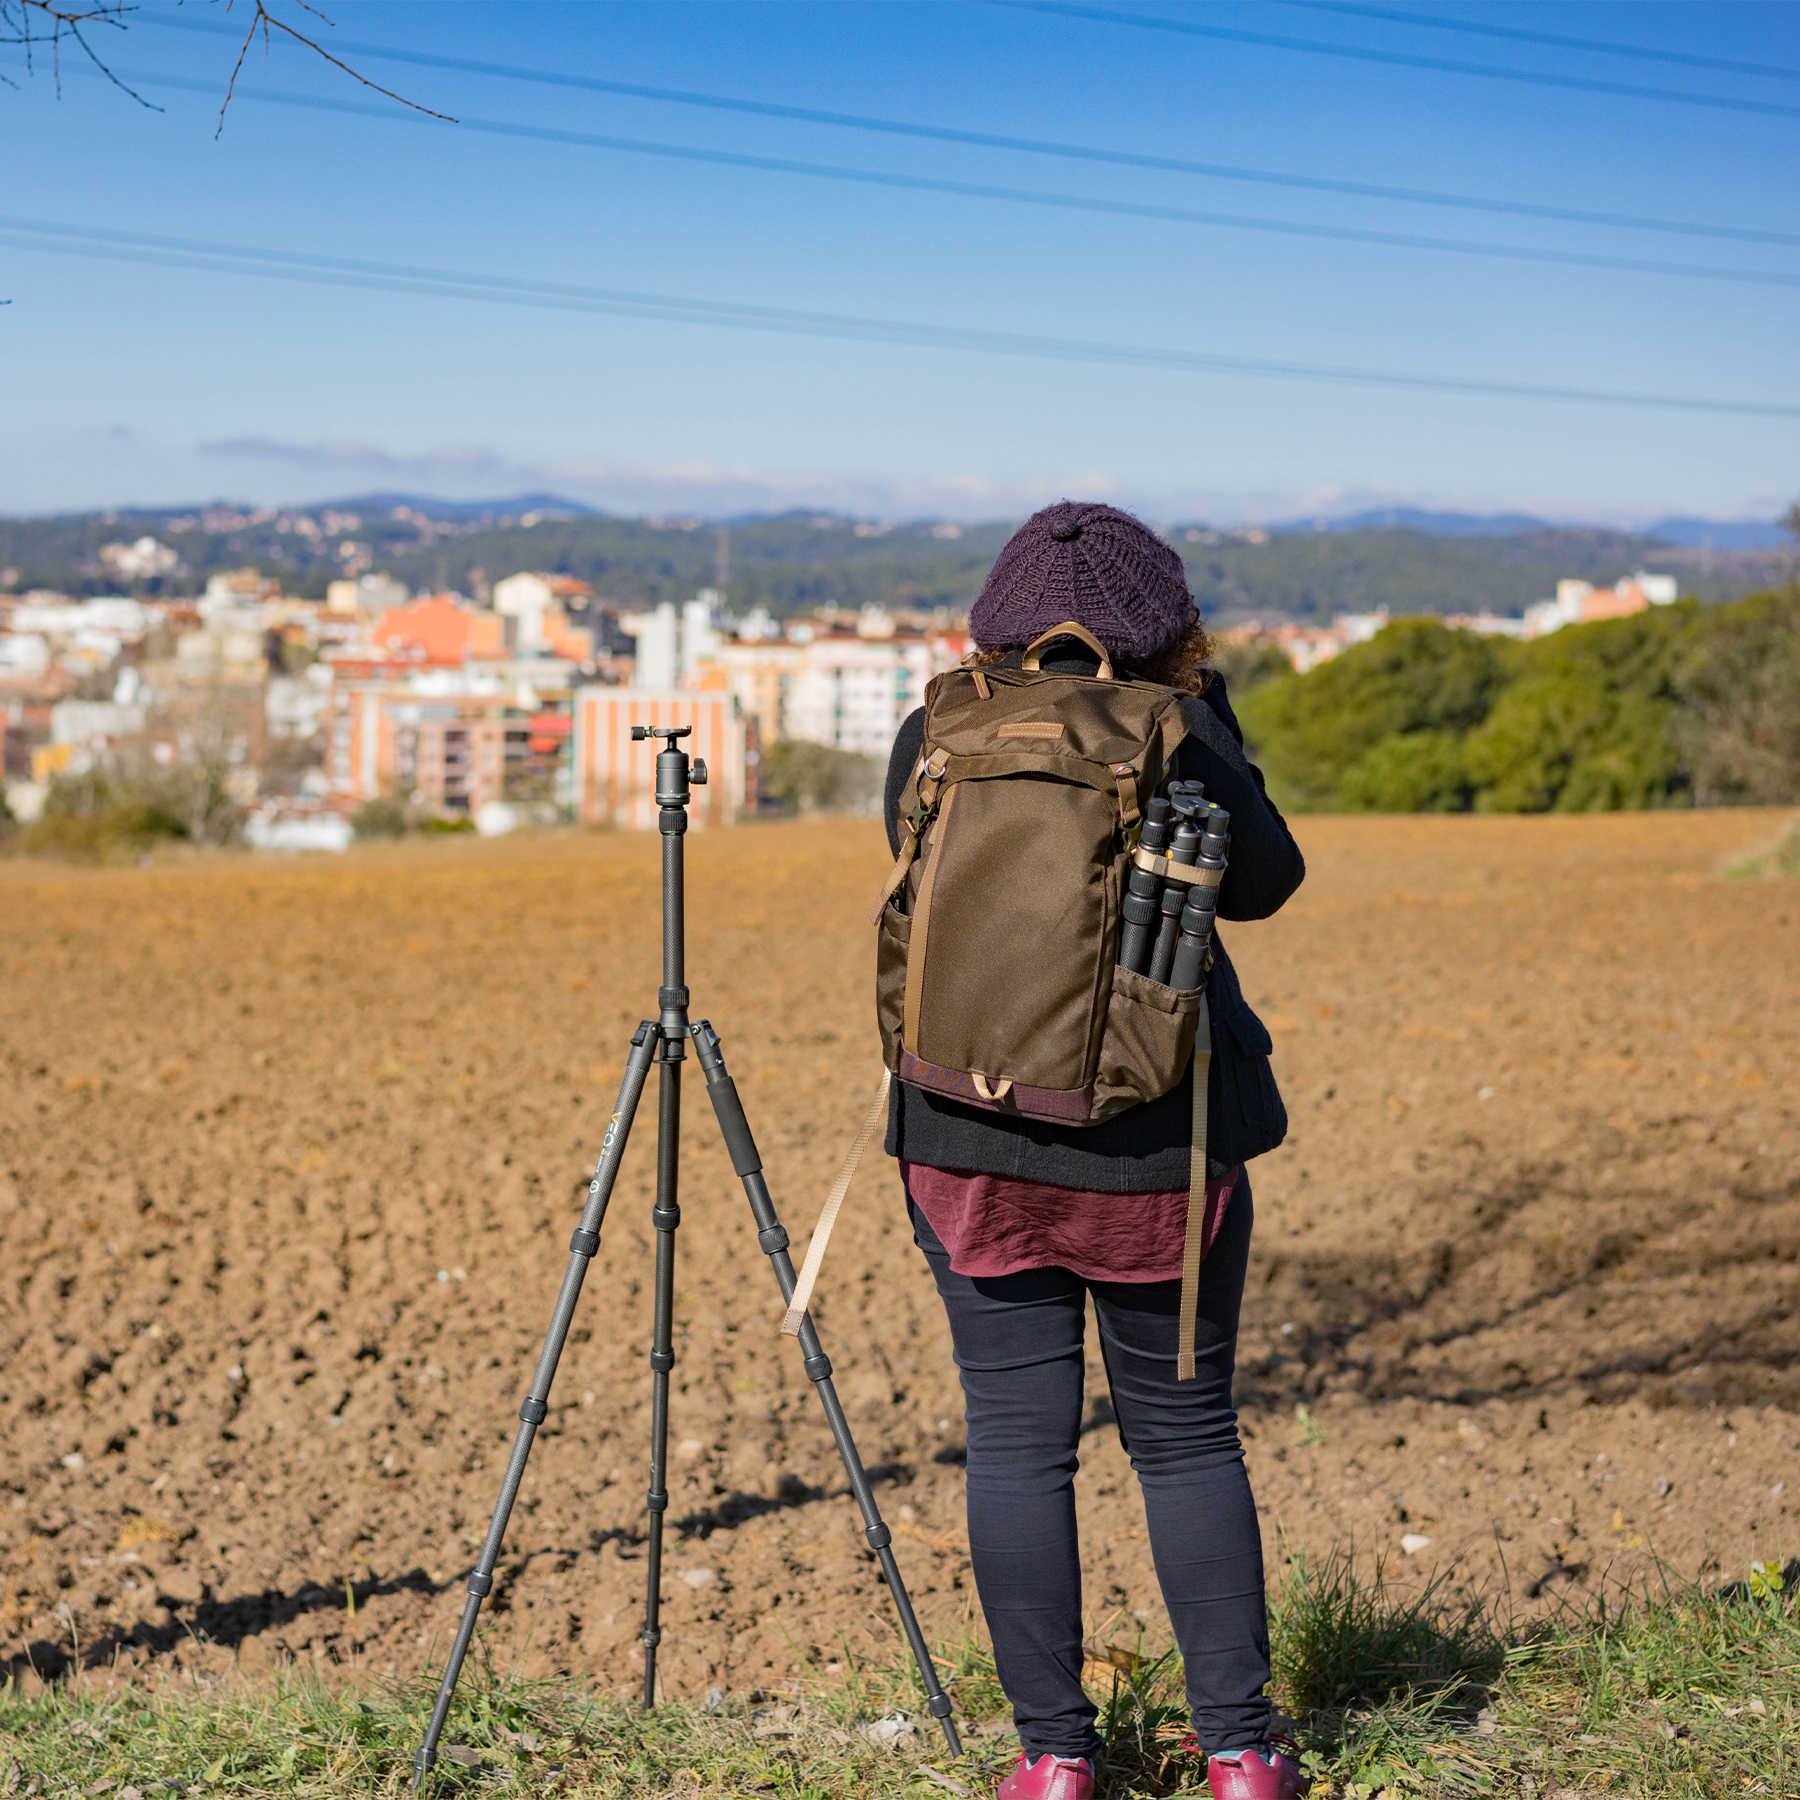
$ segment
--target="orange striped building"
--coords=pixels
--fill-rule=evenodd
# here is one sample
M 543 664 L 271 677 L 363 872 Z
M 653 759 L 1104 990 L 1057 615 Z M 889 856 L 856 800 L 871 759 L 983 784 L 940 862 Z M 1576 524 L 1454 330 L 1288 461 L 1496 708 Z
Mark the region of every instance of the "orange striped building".
M 575 691 L 571 762 L 572 800 L 576 820 L 589 824 L 611 823 L 625 828 L 652 829 L 656 824 L 654 765 L 660 742 L 633 742 L 629 729 L 634 725 L 692 725 L 693 732 L 680 746 L 708 764 L 708 785 L 693 790 L 689 814 L 694 827 L 731 824 L 756 805 L 754 773 L 755 733 L 735 696 L 725 691 L 679 691 L 587 686 Z

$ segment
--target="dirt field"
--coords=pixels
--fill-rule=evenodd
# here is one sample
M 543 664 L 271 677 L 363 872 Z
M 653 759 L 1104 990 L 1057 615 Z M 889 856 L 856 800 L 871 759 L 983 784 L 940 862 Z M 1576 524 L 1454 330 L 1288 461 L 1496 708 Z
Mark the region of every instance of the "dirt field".
M 416 1676 L 448 1640 L 633 1024 L 655 1005 L 655 839 L 568 836 L 504 845 L 437 843 L 305 863 L 231 858 L 112 873 L 0 865 L 0 1442 L 0 1658 L 29 1682 L 81 1666 L 123 1681 L 260 1669 L 279 1656 Z M 1720 879 L 1724 860 L 1774 834 L 1769 814 L 1308 822 L 1311 879 L 1279 920 L 1228 932 L 1248 993 L 1273 1027 L 1294 1134 L 1254 1171 L 1258 1224 L 1240 1379 L 1245 1425 L 1271 1553 L 1350 1540 L 1407 1575 L 1455 1558 L 1529 1607 L 1661 1557 L 1684 1575 L 1800 1552 L 1800 1089 L 1800 883 Z M 691 1084 L 663 1666 L 671 1689 L 737 1691 L 846 1651 L 895 1655 L 888 1615 L 743 1203 Z M 875 1074 L 865 909 L 884 859 L 872 826 L 801 823 L 691 839 L 695 1010 L 718 1023 L 787 1224 L 804 1236 Z M 501 1660 L 635 1681 L 648 1413 L 649 1132 L 632 1148 L 487 1615 L 485 1644 Z M 891 1167 L 874 1158 L 836 1239 L 818 1317 L 930 1634 L 954 1636 L 972 1610 L 960 1521 L 959 1405 L 938 1307 L 904 1226 Z M 1129 1636 L 1133 1607 L 1163 1636 L 1138 1505 L 1094 1368 L 1081 1488 L 1095 1634 Z

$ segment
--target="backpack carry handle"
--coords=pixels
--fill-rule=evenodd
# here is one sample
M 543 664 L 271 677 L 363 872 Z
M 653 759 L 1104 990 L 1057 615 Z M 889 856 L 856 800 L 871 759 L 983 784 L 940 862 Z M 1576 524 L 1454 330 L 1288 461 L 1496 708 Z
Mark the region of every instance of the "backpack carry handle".
M 1098 639 L 1086 627 L 1070 619 L 1043 633 L 1028 646 L 1022 659 L 1021 668 L 1029 672 L 1037 672 L 1040 667 L 1042 650 L 1057 639 L 1069 638 L 1076 639 L 1094 652 L 1098 659 L 1098 678 L 1110 680 L 1114 678 L 1114 669 L 1110 657 Z

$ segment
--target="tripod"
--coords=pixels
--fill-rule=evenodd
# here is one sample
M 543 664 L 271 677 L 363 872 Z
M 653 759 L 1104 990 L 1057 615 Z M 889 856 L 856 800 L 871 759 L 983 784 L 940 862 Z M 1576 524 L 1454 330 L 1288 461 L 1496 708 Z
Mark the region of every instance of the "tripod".
M 710 1022 L 689 1022 L 684 965 L 684 838 L 691 785 L 705 784 L 706 768 L 677 745 L 692 727 L 632 726 L 633 740 L 662 739 L 655 763 L 655 794 L 662 845 L 662 972 L 657 1019 L 642 1022 L 631 1039 L 618 1100 L 609 1120 L 535 1372 L 519 1411 L 520 1422 L 422 1746 L 414 1758 L 416 1791 L 436 1761 L 440 1739 L 482 1604 L 493 1585 L 495 1565 L 538 1426 L 547 1415 L 549 1395 L 589 1264 L 599 1249 L 601 1227 L 649 1069 L 659 1066 L 656 1196 L 652 1216 L 656 1242 L 651 1350 L 652 1409 L 647 1541 L 643 1705 L 653 1707 L 660 1626 L 660 1579 L 666 1487 L 669 1376 L 675 1361 L 672 1343 L 682 1062 L 691 1038 L 723 1138 L 784 1301 L 792 1295 L 796 1280 L 786 1231 L 777 1217 L 747 1118 Z M 961 1753 L 949 1699 L 940 1684 L 832 1378 L 832 1367 L 809 1316 L 798 1331 L 805 1372 L 815 1386 L 862 1518 L 865 1536 L 881 1567 L 926 1692 L 928 1712 L 939 1722 L 952 1756 Z

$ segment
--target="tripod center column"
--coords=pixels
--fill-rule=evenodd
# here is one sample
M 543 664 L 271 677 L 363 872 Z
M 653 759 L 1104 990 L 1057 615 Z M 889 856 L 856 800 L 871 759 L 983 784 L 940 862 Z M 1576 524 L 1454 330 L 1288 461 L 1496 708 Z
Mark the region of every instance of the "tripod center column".
M 689 994 L 685 982 L 684 837 L 689 825 L 687 809 L 691 794 L 689 757 L 672 740 L 655 758 L 655 796 L 658 806 L 658 829 L 662 839 L 662 980 L 659 992 L 660 1022 L 668 1061 L 683 1058 L 687 1031 Z

